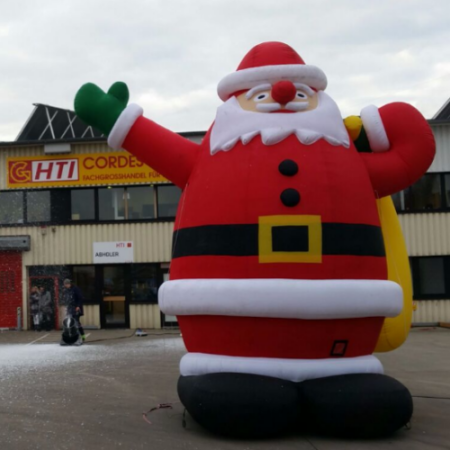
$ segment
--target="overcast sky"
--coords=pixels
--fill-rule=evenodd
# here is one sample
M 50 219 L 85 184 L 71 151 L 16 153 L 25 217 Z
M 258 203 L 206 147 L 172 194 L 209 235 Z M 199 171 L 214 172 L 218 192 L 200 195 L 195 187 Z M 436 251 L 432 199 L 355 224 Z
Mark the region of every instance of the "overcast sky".
M 328 76 L 328 92 L 338 103 L 344 116 L 359 113 L 362 107 L 372 103 L 379 106 L 392 101 L 407 101 L 417 107 L 429 119 L 450 98 L 450 2 L 446 0 L 381 0 L 373 1 L 349 0 L 121 0 L 0 0 L 0 141 L 14 140 L 31 112 L 33 102 L 72 109 L 74 94 L 83 83 L 90 81 L 105 89 L 116 80 L 126 81 L 130 89 L 132 101 L 143 105 L 146 116 L 175 131 L 205 130 L 214 119 L 219 100 L 216 93 L 216 86 L 223 76 L 235 70 L 247 51 L 258 43 L 272 40 L 283 41 L 295 48 L 307 63 L 319 66 Z

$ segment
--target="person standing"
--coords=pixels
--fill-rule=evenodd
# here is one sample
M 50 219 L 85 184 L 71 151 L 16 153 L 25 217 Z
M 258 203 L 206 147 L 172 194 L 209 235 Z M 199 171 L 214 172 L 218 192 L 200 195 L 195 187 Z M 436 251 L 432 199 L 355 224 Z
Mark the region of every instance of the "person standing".
M 54 311 L 53 310 L 53 303 L 50 292 L 46 290 L 44 286 L 39 286 L 39 304 L 42 322 L 42 326 L 46 331 L 50 331 L 53 327 L 52 326 L 52 320 Z
M 40 297 L 37 286 L 32 286 L 31 288 L 29 301 L 30 299 L 30 308 L 32 319 L 33 327 L 35 331 L 41 331 L 40 327 L 41 323 L 40 312 L 40 305 L 39 303 Z
M 81 337 L 84 342 L 85 340 L 85 333 L 80 321 L 80 317 L 83 316 L 83 295 L 81 291 L 78 287 L 74 285 L 70 279 L 66 278 L 63 282 L 64 286 L 62 302 L 67 308 L 67 315 L 72 317 L 76 320 Z

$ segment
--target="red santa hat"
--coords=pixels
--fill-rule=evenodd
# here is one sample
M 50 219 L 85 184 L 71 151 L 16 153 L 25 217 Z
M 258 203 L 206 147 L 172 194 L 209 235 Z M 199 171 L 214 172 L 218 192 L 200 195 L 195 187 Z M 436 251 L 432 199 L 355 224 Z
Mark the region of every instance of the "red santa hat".
M 268 83 L 272 84 L 278 81 L 287 80 L 305 84 L 317 90 L 324 90 L 327 85 L 327 80 L 323 71 L 315 66 L 307 65 L 294 49 L 284 43 L 278 42 L 266 42 L 253 47 L 247 54 L 242 61 L 235 72 L 228 75 L 219 82 L 218 89 L 218 95 L 225 102 L 230 96 L 230 95 L 241 90 L 246 90 L 261 84 Z

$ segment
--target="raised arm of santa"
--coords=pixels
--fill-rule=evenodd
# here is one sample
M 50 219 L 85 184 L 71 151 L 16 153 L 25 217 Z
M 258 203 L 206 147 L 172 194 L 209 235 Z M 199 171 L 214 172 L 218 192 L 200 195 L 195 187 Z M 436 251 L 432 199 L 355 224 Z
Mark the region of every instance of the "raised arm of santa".
M 371 147 L 372 153 L 360 153 L 368 171 L 375 193 L 379 198 L 391 195 L 404 189 L 416 182 L 430 166 L 433 160 L 435 152 L 435 144 L 432 132 L 428 124 L 419 111 L 407 103 L 391 103 L 378 109 L 374 106 L 368 106 L 361 111 L 361 119 Z

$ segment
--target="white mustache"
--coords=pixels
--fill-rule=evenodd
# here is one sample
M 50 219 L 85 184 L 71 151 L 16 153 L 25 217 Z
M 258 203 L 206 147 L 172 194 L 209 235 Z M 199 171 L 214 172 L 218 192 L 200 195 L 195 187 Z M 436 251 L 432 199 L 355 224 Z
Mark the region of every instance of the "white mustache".
M 256 105 L 256 109 L 259 111 L 264 112 L 271 112 L 276 111 L 281 109 L 281 104 L 279 103 L 261 103 Z M 310 103 L 306 102 L 290 102 L 285 105 L 285 109 L 293 111 L 303 111 L 307 109 Z
M 256 105 L 256 109 L 259 111 L 264 112 L 268 112 L 275 111 L 281 109 L 281 104 L 277 103 L 261 103 Z
M 294 111 L 301 111 L 305 110 L 309 107 L 309 103 L 307 102 L 290 102 L 285 105 L 285 107 L 286 109 Z

